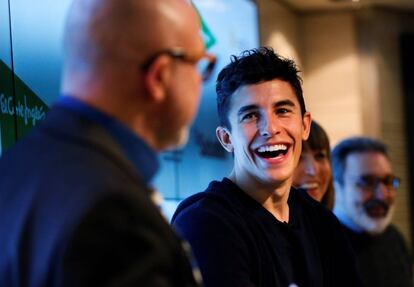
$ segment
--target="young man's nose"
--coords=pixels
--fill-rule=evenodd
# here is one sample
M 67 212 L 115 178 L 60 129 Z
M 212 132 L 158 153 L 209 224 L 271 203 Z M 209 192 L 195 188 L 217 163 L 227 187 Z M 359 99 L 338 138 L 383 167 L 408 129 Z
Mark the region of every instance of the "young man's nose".
M 259 129 L 260 135 L 267 137 L 269 137 L 275 134 L 277 130 L 277 125 L 270 115 L 265 117 L 263 117 L 259 123 Z

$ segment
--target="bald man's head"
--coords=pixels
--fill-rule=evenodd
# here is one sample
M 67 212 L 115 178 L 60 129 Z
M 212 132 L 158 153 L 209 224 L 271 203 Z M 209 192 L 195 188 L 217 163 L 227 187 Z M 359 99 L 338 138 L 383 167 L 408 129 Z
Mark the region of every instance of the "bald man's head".
M 138 63 L 143 61 L 153 53 L 174 46 L 185 46 L 187 29 L 184 29 L 190 21 L 197 17 L 190 4 L 183 0 L 152 0 L 148 1 L 140 0 L 74 0 L 68 16 L 64 39 L 65 55 L 65 65 L 70 68 L 93 69 L 111 61 L 122 60 L 134 60 Z M 194 25 L 190 25 L 195 29 L 199 28 Z
M 201 76 L 197 69 L 197 62 L 205 56 L 204 46 L 200 33 L 198 15 L 189 2 L 184 0 L 75 0 L 68 15 L 65 36 L 65 51 L 61 93 L 75 97 L 117 119 L 129 127 L 155 149 L 159 150 L 184 143 L 187 136 L 189 127 L 198 107 L 201 84 Z

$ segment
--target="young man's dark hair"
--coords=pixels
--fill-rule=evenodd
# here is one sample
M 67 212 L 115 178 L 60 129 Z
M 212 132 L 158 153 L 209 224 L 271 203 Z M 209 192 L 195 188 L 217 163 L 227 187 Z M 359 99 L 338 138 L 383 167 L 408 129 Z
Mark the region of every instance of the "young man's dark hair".
M 302 80 L 298 74 L 300 72 L 296 65 L 292 60 L 284 58 L 274 52 L 272 48 L 264 47 L 245 51 L 238 57 L 233 55 L 230 62 L 218 75 L 216 88 L 217 96 L 217 104 L 219 120 L 221 126 L 231 129 L 228 117 L 229 107 L 232 95 L 241 86 L 254 84 L 275 79 L 279 79 L 288 82 L 293 88 L 298 101 L 300 105 L 302 116 L 306 111 L 301 84 Z
M 343 185 L 343 179 L 344 171 L 346 167 L 346 160 L 349 154 L 353 153 L 376 152 L 384 154 L 389 159 L 387 148 L 382 142 L 366 137 L 351 137 L 340 142 L 332 151 L 333 179 Z

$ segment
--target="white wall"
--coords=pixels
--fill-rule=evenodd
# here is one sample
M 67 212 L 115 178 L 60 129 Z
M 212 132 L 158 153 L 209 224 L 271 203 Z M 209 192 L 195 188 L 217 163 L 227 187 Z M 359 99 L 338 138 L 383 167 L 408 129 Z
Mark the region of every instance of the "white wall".
M 362 111 L 361 94 L 359 84 L 359 61 L 355 33 L 355 27 L 353 14 L 348 12 L 306 14 L 300 18 L 302 39 L 304 70 L 304 88 L 308 109 L 316 120 L 322 124 L 329 134 L 333 145 L 340 139 L 352 134 L 362 134 Z
M 301 67 L 301 58 L 299 54 L 300 40 L 299 22 L 296 14 L 287 7 L 283 6 L 279 1 L 263 0 L 258 0 L 260 32 L 261 44 L 264 45 L 273 47 L 277 53 L 286 57 L 293 59 Z

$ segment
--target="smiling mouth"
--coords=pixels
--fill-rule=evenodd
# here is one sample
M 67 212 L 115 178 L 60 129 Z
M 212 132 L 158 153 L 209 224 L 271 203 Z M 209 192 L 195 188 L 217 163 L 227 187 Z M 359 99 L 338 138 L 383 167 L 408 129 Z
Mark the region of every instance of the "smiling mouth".
M 286 155 L 288 150 L 288 146 L 284 144 L 278 144 L 274 145 L 267 145 L 259 147 L 256 151 L 256 152 L 260 157 L 268 159 L 271 158 L 275 158 L 281 156 Z
M 317 189 L 319 186 L 319 184 L 315 183 L 305 183 L 301 185 L 298 187 L 301 189 L 309 190 L 312 189 Z
M 388 212 L 389 206 L 386 202 L 379 200 L 375 200 L 375 199 L 369 201 L 363 205 L 366 212 L 370 217 L 377 218 L 382 218 L 386 216 Z

